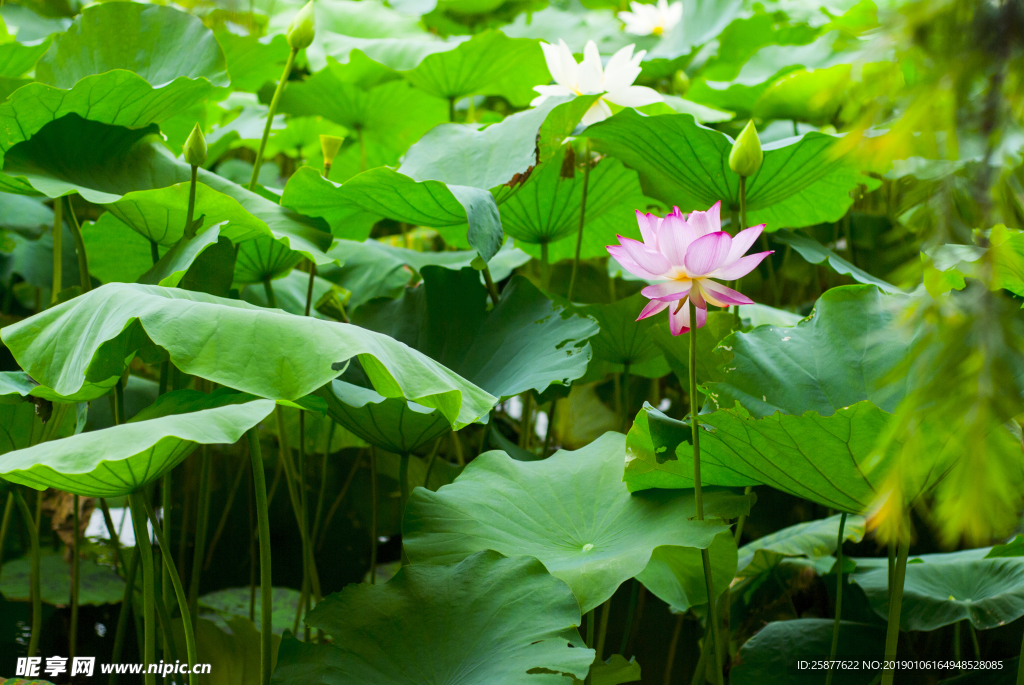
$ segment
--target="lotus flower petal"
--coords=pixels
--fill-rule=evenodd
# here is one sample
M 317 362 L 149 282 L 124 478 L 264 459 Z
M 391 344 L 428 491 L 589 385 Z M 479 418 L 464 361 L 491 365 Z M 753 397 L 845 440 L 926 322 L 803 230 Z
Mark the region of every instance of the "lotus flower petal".
M 654 300 L 659 300 L 669 302 L 684 299 L 690 293 L 692 285 L 692 281 L 669 281 L 644 287 L 641 292 L 644 296 Z
M 651 273 L 662 274 L 670 269 L 671 265 L 666 257 L 660 253 L 646 248 L 643 243 L 633 239 L 617 236 L 630 257 L 634 261 L 643 269 Z
M 691 326 L 688 303 L 684 302 L 682 306 L 677 309 L 674 307 L 669 311 L 670 331 L 675 336 L 689 332 Z M 702 327 L 706 324 L 707 316 L 707 312 L 705 308 L 696 307 L 696 328 Z
M 742 230 L 733 237 L 729 255 L 726 260 L 726 264 L 730 264 L 744 255 L 763 232 L 766 225 L 762 224 L 757 226 L 752 227 Z
M 685 263 L 686 270 L 691 277 L 704 276 L 715 270 L 724 263 L 731 247 L 732 240 L 728 233 L 720 231 L 701 236 L 694 241 L 686 248 Z
M 669 306 L 670 303 L 666 301 L 656 300 L 651 300 L 644 308 L 636 320 L 638 321 L 649 317 L 659 313 Z
M 726 307 L 734 305 L 745 305 L 754 304 L 751 299 L 728 287 L 709 279 L 704 279 L 700 284 L 701 291 L 707 302 L 720 307 Z
M 661 277 L 659 274 L 654 274 L 640 267 L 629 255 L 625 248 L 620 245 L 607 246 L 608 252 L 621 266 L 634 275 L 646 280 L 655 280 Z
M 734 280 L 741 278 L 749 273 L 759 265 L 764 258 L 773 253 L 773 251 L 768 251 L 745 256 L 735 261 L 719 268 L 708 274 L 708 278 L 717 278 L 723 280 Z

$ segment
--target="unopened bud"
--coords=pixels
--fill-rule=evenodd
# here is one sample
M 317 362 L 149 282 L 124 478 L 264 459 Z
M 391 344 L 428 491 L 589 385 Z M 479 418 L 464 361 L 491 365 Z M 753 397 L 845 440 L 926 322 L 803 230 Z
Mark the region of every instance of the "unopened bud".
M 315 18 L 312 0 L 309 1 L 295 16 L 287 28 L 286 36 L 290 47 L 294 50 L 299 50 L 308 47 L 313 41 L 315 34 Z
M 488 268 L 488 264 L 479 254 L 472 259 L 470 266 L 478 271 L 482 271 Z
M 320 140 L 322 152 L 325 164 L 329 166 L 333 163 L 334 159 L 339 151 L 344 139 L 342 137 L 330 135 L 320 135 Z
M 201 166 L 205 163 L 207 156 L 207 145 L 200 125 L 197 123 L 194 127 L 186 142 L 183 147 L 184 159 L 187 163 L 193 166 Z
M 672 79 L 672 88 L 676 95 L 683 96 L 688 90 L 690 86 L 690 79 L 684 70 L 680 69 L 675 72 Z
M 748 177 L 754 175 L 759 169 L 763 161 L 763 154 L 760 142 L 753 122 L 751 119 L 736 140 L 729 155 L 729 168 L 740 176 Z

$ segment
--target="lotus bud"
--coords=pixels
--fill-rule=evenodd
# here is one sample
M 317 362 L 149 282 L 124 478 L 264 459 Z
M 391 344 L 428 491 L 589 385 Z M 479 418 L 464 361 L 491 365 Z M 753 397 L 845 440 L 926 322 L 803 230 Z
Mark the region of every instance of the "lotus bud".
M 313 41 L 315 34 L 315 18 L 312 0 L 309 1 L 295 16 L 287 28 L 286 35 L 289 46 L 294 50 L 299 50 L 308 47 Z
M 329 169 L 333 163 L 333 161 L 339 151 L 344 139 L 342 137 L 329 135 L 320 135 L 320 141 L 325 167 Z
M 675 72 L 672 79 L 672 88 L 676 95 L 683 96 L 688 90 L 690 86 L 690 79 L 684 70 L 680 69 Z
M 487 262 L 478 254 L 472 259 L 470 266 L 474 269 L 478 271 L 482 271 L 488 268 Z
M 207 145 L 200 125 L 197 123 L 194 127 L 186 142 L 183 147 L 184 160 L 192 166 L 201 166 L 205 163 L 207 156 Z
M 763 154 L 760 142 L 753 122 L 751 119 L 736 140 L 729 155 L 729 168 L 740 176 L 748 177 L 754 175 L 759 169 L 763 161 Z

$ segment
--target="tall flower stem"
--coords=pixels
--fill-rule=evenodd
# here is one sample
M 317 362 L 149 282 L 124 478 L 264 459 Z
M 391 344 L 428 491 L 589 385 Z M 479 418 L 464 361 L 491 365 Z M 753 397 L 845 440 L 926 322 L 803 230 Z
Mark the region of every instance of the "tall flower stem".
M 624 656 L 627 648 L 630 635 L 632 631 L 632 625 L 634 620 L 639 592 L 640 583 L 634 578 L 631 582 L 631 591 L 627 611 L 623 634 L 618 653 Z
M 586 614 L 587 628 L 585 643 L 588 648 L 596 648 L 596 642 L 595 609 L 592 609 Z M 585 679 L 585 685 L 592 685 L 592 677 L 593 669 L 592 665 Z
M 130 565 L 126 567 L 121 559 L 125 575 L 125 588 L 122 599 L 121 608 L 119 612 L 112 651 L 111 663 L 119 663 L 122 651 L 124 639 L 127 628 L 128 613 L 133 603 L 135 583 L 140 557 L 137 546 L 133 553 Z M 118 674 L 116 670 L 112 670 L 108 685 L 116 685 Z M 137 629 L 137 634 L 142 632 Z
M 542 287 L 547 290 L 550 286 L 550 273 L 549 250 L 549 244 L 546 240 L 541 243 L 541 277 Z
M 370 569 L 370 583 L 375 584 L 376 580 L 378 541 L 378 510 L 379 506 L 378 497 L 377 468 L 376 448 L 371 445 L 370 452 L 371 503 L 371 546 Z
M 12 517 L 15 502 L 13 490 L 14 485 L 10 485 L 11 491 L 9 491 L 5 504 L 3 518 L 0 524 L 0 570 L 2 570 L 2 553 Z
M 588 137 L 585 146 L 583 176 L 583 186 L 582 191 L 580 213 L 573 265 L 567 295 L 567 299 L 571 301 L 573 296 L 580 258 L 583 233 L 585 221 L 591 163 L 591 144 Z
M 197 652 L 192 620 L 187 599 L 182 585 L 170 555 L 170 543 L 160 524 L 150 504 L 143 494 L 138 491 L 129 496 L 138 501 L 133 503 L 135 507 L 141 506 L 147 514 L 157 538 L 165 568 L 170 576 L 181 616 L 186 645 L 188 663 L 192 672 L 197 660 Z M 197 674 L 189 672 L 189 685 L 197 685 L 198 681 Z
M 900 619 L 903 589 L 905 577 L 909 544 L 909 537 L 904 537 L 899 541 L 888 610 L 888 621 L 884 656 L 886 663 L 891 663 L 896 658 L 898 637 L 900 628 Z M 892 685 L 894 677 L 894 669 L 888 668 L 883 671 L 881 685 Z
M 286 83 L 290 75 L 298 52 L 298 48 L 292 48 L 287 59 L 282 75 L 270 103 L 264 130 L 254 163 L 252 175 L 248 187 L 250 191 L 254 190 L 258 179 L 267 142 L 275 114 Z
M 208 446 L 201 447 L 200 468 L 200 478 L 196 527 L 188 600 L 189 607 L 192 617 L 198 617 L 198 599 L 202 568 L 205 554 L 210 504 L 210 482 L 211 460 Z M 193 621 L 193 629 L 196 627 Z
M 63 279 L 62 266 L 63 211 L 64 203 L 61 197 L 54 202 L 53 208 L 54 214 L 54 225 L 52 234 L 53 244 L 52 276 L 51 297 L 51 306 L 57 303 L 59 293 L 62 289 Z
M 149 665 L 156 663 L 156 610 L 155 579 L 152 549 L 144 509 L 134 492 L 129 498 L 137 548 L 139 552 L 143 575 L 143 600 L 144 646 L 143 660 L 146 672 L 144 678 L 145 685 L 156 685 L 156 675 L 149 672 Z
M 12 485 L 11 493 L 28 529 L 30 540 L 31 557 L 30 576 L 30 589 L 32 608 L 32 624 L 30 641 L 28 647 L 27 656 L 32 657 L 36 655 L 40 639 L 42 615 L 40 572 L 39 528 L 18 486 Z M 37 496 L 41 502 L 41 493 L 37 493 Z
M 697 519 L 703 521 L 704 515 L 700 469 L 700 460 L 698 408 L 696 370 L 697 338 L 697 322 L 696 305 L 689 299 L 690 342 L 689 359 L 689 377 L 691 426 L 693 450 L 695 499 Z M 708 602 L 708 614 L 709 634 L 713 642 L 715 662 L 715 683 L 722 685 L 722 658 L 719 625 L 709 551 L 705 547 L 701 552 Z
M 169 471 L 162 476 L 160 486 L 163 536 L 170 540 L 171 530 L 172 488 L 171 472 Z M 162 564 L 161 575 L 161 595 L 166 598 L 170 596 L 173 587 L 168 568 L 166 564 Z M 161 556 L 166 556 L 171 559 L 171 549 L 161 545 Z M 170 644 L 165 637 L 165 652 Z
M 184 230 L 184 236 L 185 240 L 189 240 L 193 238 L 195 234 L 194 217 L 197 183 L 197 178 L 198 166 L 194 164 L 191 167 L 190 185 L 186 219 Z
M 76 493 L 73 497 L 73 534 L 71 576 L 71 611 L 69 631 L 69 658 L 73 659 L 76 655 L 77 639 L 77 632 L 79 613 L 80 566 L 79 531 L 79 511 L 80 497 Z
M 261 644 L 261 658 L 260 681 L 261 685 L 269 685 L 272 671 L 272 592 L 270 532 L 266 485 L 261 449 L 256 427 L 247 430 L 247 437 L 252 464 L 259 541 L 261 610 L 260 622 Z
M 825 685 L 830 685 L 834 672 L 831 667 L 831 661 L 835 660 L 838 648 L 841 619 L 843 584 L 843 546 L 845 527 L 847 516 L 847 512 L 842 512 L 839 526 L 837 544 L 837 579 L 836 602 L 832 641 L 830 655 L 830 663 Z
M 595 648 L 597 653 L 597 659 L 604 661 L 604 655 L 611 605 L 611 598 L 609 598 L 602 606 Z
M 80 225 L 74 211 L 70 195 L 65 198 L 67 206 L 69 225 L 75 245 L 79 269 L 81 288 L 83 293 L 91 291 L 91 280 L 88 265 L 87 255 Z
M 723 598 L 721 611 L 722 613 L 722 640 L 725 650 L 727 650 L 730 658 L 733 656 L 733 648 L 731 638 L 731 587 L 727 585 L 723 592 L 722 598 Z M 736 528 L 734 532 L 734 541 L 737 547 L 739 547 L 747 515 L 743 514 L 738 517 Z M 745 496 L 749 495 L 753 486 L 746 486 L 744 492 Z
M 485 261 L 482 271 L 486 286 L 495 307 L 497 306 L 500 298 L 500 295 L 494 282 L 488 266 Z
M 664 685 L 671 685 L 672 681 L 671 677 L 675 659 L 675 656 L 682 628 L 684 618 L 685 614 L 678 614 L 672 636 L 669 644 L 664 675 Z

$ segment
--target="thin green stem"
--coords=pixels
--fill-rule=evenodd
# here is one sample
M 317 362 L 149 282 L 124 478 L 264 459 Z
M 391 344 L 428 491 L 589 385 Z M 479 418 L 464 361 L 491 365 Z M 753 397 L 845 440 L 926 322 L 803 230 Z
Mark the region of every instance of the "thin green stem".
M 40 574 L 40 563 L 39 530 L 37 523 L 17 486 L 12 485 L 11 493 L 29 531 L 31 555 L 30 576 L 30 589 L 32 609 L 32 622 L 31 635 L 27 653 L 27 657 L 34 657 L 38 651 L 42 622 L 42 612 Z M 38 498 L 41 502 L 41 492 Z
M 261 449 L 256 427 L 247 430 L 247 436 L 252 464 L 258 526 L 260 557 L 261 611 L 260 621 L 261 643 L 261 660 L 260 681 L 261 685 L 269 685 L 272 669 L 271 663 L 272 655 L 272 595 L 270 530 L 265 477 Z
M 671 685 L 672 681 L 672 672 L 677 648 L 685 614 L 678 614 L 668 649 L 664 674 L 664 685 Z
M 837 582 L 835 615 L 828 673 L 826 679 L 826 685 L 831 685 L 832 678 L 834 672 L 830 665 L 836 658 L 838 648 L 841 620 L 843 585 L 843 545 L 847 513 L 842 511 L 840 519 L 837 542 Z
M 974 650 L 975 660 L 981 660 L 981 651 L 977 631 L 972 623 L 968 621 L 969 632 L 972 640 L 972 645 Z
M 324 543 L 329 526 L 335 514 L 348 491 L 362 461 L 361 453 L 355 460 L 345 481 L 335 500 L 332 504 L 324 521 L 322 529 L 318 528 L 319 534 L 317 545 L 317 550 L 321 549 Z
M 145 672 L 144 681 L 146 685 L 156 685 L 156 675 L 149 672 L 149 664 L 156 664 L 156 611 L 155 580 L 152 548 L 150 542 L 144 509 L 133 494 L 129 499 L 135 535 L 136 545 L 140 555 L 143 575 L 144 652 L 143 657 Z
M 201 449 L 200 468 L 200 478 L 196 527 L 188 600 L 190 612 L 194 619 L 198 617 L 198 600 L 201 577 L 206 546 L 207 531 L 209 519 L 210 497 L 210 482 L 211 460 L 208 446 L 204 445 Z
M 746 207 L 746 177 L 740 175 L 739 188 L 739 207 L 738 220 L 739 222 L 736 228 L 737 233 L 747 226 Z
M 275 114 L 286 83 L 291 73 L 298 50 L 293 47 L 289 54 L 281 77 L 271 101 L 267 115 L 267 119 L 254 164 L 251 178 L 247 190 L 253 191 L 256 187 L 266 146 Z
M 71 611 L 69 631 L 69 658 L 73 660 L 77 653 L 77 632 L 79 613 L 79 598 L 80 580 L 79 515 L 80 497 L 76 493 L 73 497 L 73 534 L 71 576 Z
M 953 655 L 955 661 L 960 661 L 962 657 L 961 636 L 961 628 L 962 620 L 958 620 L 953 625 Z
M 610 616 L 611 602 L 611 597 L 602 606 L 598 630 L 597 639 L 595 648 L 597 653 L 597 659 L 604 661 L 604 656 L 608 625 Z
M 10 523 L 13 514 L 14 502 L 14 496 L 13 491 L 9 491 L 7 499 L 5 504 L 3 518 L 0 524 L 0 571 L 2 571 L 3 552 Z M 8 486 L 13 489 L 13 484 Z
M 1020 654 L 1016 684 L 1017 685 L 1024 685 L 1024 639 L 1022 639 L 1021 656 Z M 959 633 L 959 625 L 957 624 L 956 629 Z
M 367 167 L 367 153 L 363 130 L 361 126 L 357 128 L 358 143 L 360 150 L 360 172 L 366 171 Z
M 168 539 L 170 538 L 171 524 L 172 491 L 171 470 L 162 476 L 160 487 L 163 535 Z M 172 589 L 171 577 L 166 564 L 161 564 L 161 596 L 165 598 L 170 596 Z M 164 634 L 164 649 L 166 653 L 170 646 L 170 635 Z M 171 550 L 161 545 L 160 555 L 171 557 Z
M 542 287 L 546 290 L 550 288 L 550 273 L 549 250 L 549 243 L 545 241 L 541 243 L 541 263 Z
M 198 165 L 191 165 L 191 172 L 189 196 L 187 210 L 186 221 L 183 234 L 186 241 L 191 239 L 195 236 L 194 213 L 196 196 Z
M 124 382 L 123 378 L 118 380 L 114 387 L 114 396 L 115 400 L 114 411 L 114 421 L 116 425 L 119 425 L 125 423 L 124 389 Z
M 159 246 L 157 242 L 153 240 L 150 240 L 151 261 L 155 265 L 159 261 L 160 257 L 159 250 Z
M 70 230 L 75 244 L 79 270 L 81 287 L 83 293 L 91 291 L 91 280 L 88 265 L 87 255 L 80 225 L 74 211 L 70 195 L 66 199 Z
M 635 614 L 640 584 L 634 577 L 631 582 L 631 591 L 627 611 L 623 634 L 618 653 L 624 656 L 628 645 L 628 641 L 632 631 L 632 626 Z
M 315 280 L 317 271 L 315 262 L 310 261 L 309 266 L 309 275 L 307 287 L 306 300 L 304 311 L 304 315 L 308 317 L 311 311 Z
M 899 541 L 888 612 L 888 621 L 884 656 L 886 663 L 891 665 L 896 657 L 899 632 L 901 607 L 909 544 L 909 537 L 904 537 Z M 888 668 L 883 671 L 881 685 L 892 685 L 894 677 L 894 669 Z
M 587 614 L 586 618 L 587 620 L 587 635 L 585 643 L 588 648 L 595 648 L 595 635 L 596 631 L 595 626 L 595 609 L 591 609 Z
M 322 453 L 320 475 L 320 485 L 316 508 L 314 513 L 310 539 L 311 542 L 317 539 L 326 492 L 328 459 L 330 452 L 330 446 L 332 441 L 336 423 L 331 418 L 324 418 L 328 428 L 326 438 Z
M 590 170 L 591 166 L 591 145 L 589 137 L 585 146 L 583 176 L 583 182 L 578 230 L 575 249 L 575 253 L 567 295 L 567 299 L 571 301 L 574 291 L 580 258 L 584 226 L 585 222 Z
M 269 308 L 277 308 L 277 302 L 275 293 L 270 276 L 269 275 L 263 279 L 264 289 Z
M 399 472 L 400 498 L 400 520 L 404 513 L 410 495 L 409 472 L 409 468 L 410 456 L 408 452 L 404 452 L 400 455 Z
M 628 362 L 624 364 L 624 369 L 621 380 L 621 420 L 622 432 L 626 433 L 628 429 L 630 421 L 629 406 L 629 371 L 630 365 Z
M 555 421 L 555 415 L 557 404 L 557 399 L 553 399 L 550 404 L 550 407 L 548 411 L 548 421 L 545 433 L 545 437 L 541 459 L 546 459 L 550 452 L 550 445 L 553 432 L 553 428 Z
M 697 520 L 704 521 L 704 515 L 700 466 L 700 459 L 697 382 L 696 374 L 697 334 L 697 317 L 695 305 L 692 300 L 688 301 L 690 326 L 689 373 L 690 407 L 694 473 L 694 486 Z M 718 616 L 716 608 L 716 598 L 708 548 L 703 548 L 701 553 L 708 603 L 708 613 L 709 635 L 713 642 L 715 661 L 715 683 L 722 685 L 722 658 Z
M 124 637 L 127 631 L 127 619 L 133 603 L 135 582 L 140 557 L 138 547 L 135 547 L 130 565 L 124 567 L 122 559 L 122 566 L 125 570 L 125 587 L 114 636 L 114 641 L 111 658 L 111 663 L 119 663 L 123 647 Z M 116 685 L 118 674 L 116 670 L 112 670 L 108 685 Z M 108 531 L 112 531 L 112 527 L 108 526 Z
M 245 460 L 241 461 L 223 510 L 216 529 L 208 548 L 205 561 L 203 565 L 204 572 L 210 567 L 217 544 L 224 530 L 236 495 L 242 479 L 247 471 Z
M 375 585 L 376 579 L 378 543 L 378 510 L 379 506 L 378 499 L 377 467 L 376 448 L 371 446 L 370 451 L 371 507 L 371 531 L 370 583 Z
M 455 122 L 455 105 L 456 99 L 453 95 L 448 98 L 449 110 L 449 122 Z
M 59 293 L 63 288 L 62 255 L 63 223 L 63 211 L 64 203 L 59 197 L 54 203 L 53 207 L 54 215 L 54 225 L 52 234 L 53 244 L 52 275 L 51 298 L 51 306 L 57 303 Z
M 485 264 L 482 272 L 488 292 L 495 307 L 499 304 L 500 295 L 489 269 L 489 266 Z
M 691 685 L 701 685 L 706 682 L 707 661 L 711 643 L 705 635 L 705 639 L 701 647 L 700 655 L 691 680 Z
M 520 423 L 520 431 L 518 445 L 524 449 L 529 449 L 532 427 L 532 420 L 534 408 L 533 395 L 528 391 L 523 395 L 522 408 L 522 413 Z

